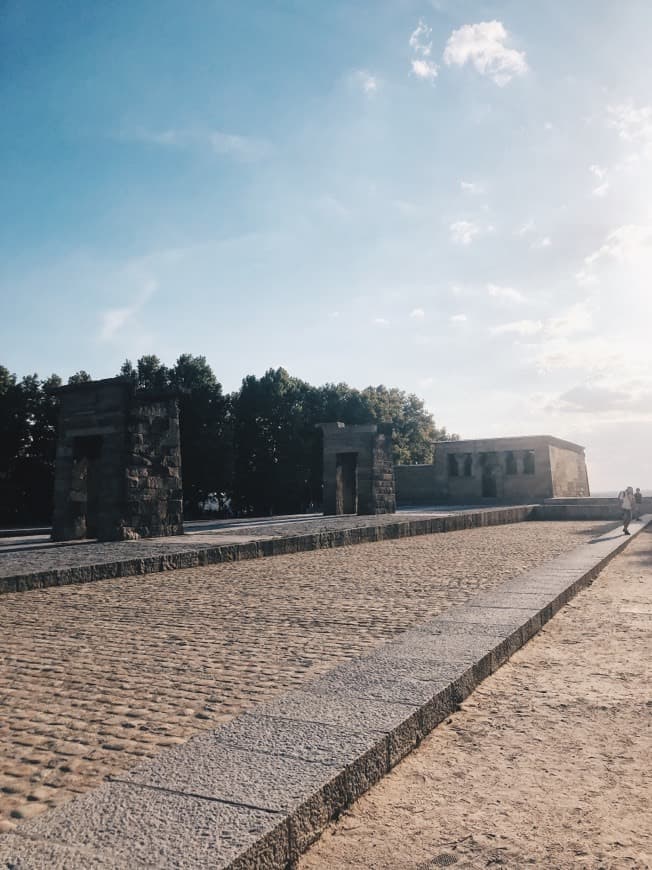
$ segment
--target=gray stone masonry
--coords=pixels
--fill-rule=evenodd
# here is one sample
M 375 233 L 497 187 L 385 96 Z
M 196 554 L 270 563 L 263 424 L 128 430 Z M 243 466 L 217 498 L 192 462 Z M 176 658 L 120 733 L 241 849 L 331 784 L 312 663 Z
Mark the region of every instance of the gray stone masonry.
M 390 424 L 347 425 L 340 422 L 318 424 L 323 432 L 323 495 L 324 515 L 353 514 L 376 515 L 396 512 L 396 506 L 392 452 L 392 430 Z
M 563 498 L 589 497 L 589 487 L 584 448 L 576 444 L 547 435 L 436 442 L 434 465 L 398 466 L 395 470 L 397 485 L 397 500 L 400 505 L 433 504 L 536 503 L 552 497 Z
M 66 386 L 52 391 L 60 400 L 59 433 L 55 469 L 54 511 L 52 537 L 55 542 L 93 537 L 103 541 L 136 539 L 143 537 L 183 534 L 180 436 L 178 407 L 175 397 L 136 391 L 131 383 L 121 377 Z

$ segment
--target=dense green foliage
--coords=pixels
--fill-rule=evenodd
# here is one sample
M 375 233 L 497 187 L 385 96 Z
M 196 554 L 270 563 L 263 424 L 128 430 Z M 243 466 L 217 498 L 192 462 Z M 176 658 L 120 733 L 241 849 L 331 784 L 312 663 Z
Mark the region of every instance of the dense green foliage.
M 361 391 L 344 384 L 327 384 L 318 388 L 288 374 L 283 368 L 268 370 L 262 377 L 246 376 L 239 391 L 226 396 L 204 356 L 181 355 L 173 367 L 166 367 L 154 354 L 141 357 L 135 366 L 127 359 L 118 374 L 132 381 L 137 390 L 178 391 L 180 406 L 184 496 L 186 511 L 192 517 L 208 494 L 223 492 L 232 496 L 235 510 L 256 514 L 300 512 L 321 503 L 321 434 L 315 424 L 337 420 L 347 423 L 393 422 L 395 459 L 400 463 L 431 462 L 434 441 L 447 437 L 446 430 L 437 428 L 419 398 L 395 388 L 369 387 Z M 56 374 L 42 381 L 34 374 L 20 380 L 0 365 L 0 525 L 46 521 L 50 520 L 57 417 L 56 401 L 46 390 L 62 383 Z M 70 377 L 69 384 L 90 380 L 91 376 L 83 370 Z

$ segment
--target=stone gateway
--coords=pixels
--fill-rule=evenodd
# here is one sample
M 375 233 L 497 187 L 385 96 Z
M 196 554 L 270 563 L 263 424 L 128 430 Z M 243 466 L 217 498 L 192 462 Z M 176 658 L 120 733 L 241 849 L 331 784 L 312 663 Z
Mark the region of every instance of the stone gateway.
M 90 537 L 106 541 L 183 534 L 183 512 L 179 416 L 176 397 L 137 391 L 131 383 L 120 377 L 65 386 L 52 391 L 60 400 L 59 432 L 55 468 L 54 511 L 52 537 L 56 542 Z
M 357 514 L 362 515 L 375 515 L 395 512 L 396 504 L 392 452 L 392 424 L 347 425 L 340 422 L 318 424 L 323 432 L 323 510 L 325 515 Z

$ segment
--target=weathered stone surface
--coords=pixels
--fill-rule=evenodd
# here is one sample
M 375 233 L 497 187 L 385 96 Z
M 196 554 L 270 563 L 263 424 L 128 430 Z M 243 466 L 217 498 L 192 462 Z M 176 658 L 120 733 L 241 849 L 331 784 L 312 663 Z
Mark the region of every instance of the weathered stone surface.
M 352 781 L 348 767 L 340 763 L 306 762 L 279 754 L 241 750 L 225 744 L 210 735 L 202 735 L 191 740 L 188 744 L 165 753 L 154 761 L 121 777 L 122 782 L 141 785 L 185 795 L 192 795 L 255 809 L 287 814 L 289 818 L 291 843 L 301 852 L 316 838 L 327 822 L 382 776 L 386 769 L 386 747 L 381 746 L 381 765 L 373 764 L 375 753 L 369 747 L 360 749 L 361 762 L 365 773 L 364 784 L 360 784 L 359 775 Z M 350 760 L 355 761 L 355 749 Z M 370 769 L 375 776 L 369 778 Z
M 292 758 L 307 762 L 316 762 L 326 765 L 347 765 L 369 749 L 369 743 L 366 736 L 353 730 L 314 722 L 304 722 L 263 715 L 258 712 L 244 714 L 218 728 L 211 736 L 223 745 L 246 751 L 255 751 Z
M 390 424 L 348 425 L 336 422 L 320 424 L 323 434 L 323 473 L 324 479 L 323 498 L 325 514 L 390 514 L 396 512 L 396 504 L 392 455 L 392 433 Z
M 434 465 L 396 467 L 397 499 L 399 504 L 458 504 L 463 505 L 482 504 L 490 501 L 508 503 L 538 503 L 553 496 L 570 497 L 589 495 L 589 486 L 583 447 L 554 437 L 544 435 L 509 438 L 494 438 L 436 442 Z M 607 512 L 567 517 L 575 519 L 610 519 L 612 514 Z M 553 508 L 548 517 L 541 513 L 541 518 L 564 519 L 563 509 Z
M 39 854 L 57 856 L 54 846 L 72 851 L 68 861 L 60 866 L 76 870 L 110 867 L 177 868 L 226 867 L 239 855 L 248 850 L 258 858 L 257 867 L 279 867 L 288 862 L 290 849 L 287 822 L 279 815 L 184 795 L 116 783 L 107 784 L 40 819 L 24 823 L 19 832 L 10 836 L 8 851 L 2 838 L 0 848 L 21 860 L 35 861 Z M 42 860 L 41 865 L 24 863 L 25 868 L 51 866 Z
M 60 870 L 106 870 L 115 870 L 117 860 L 110 854 L 102 854 L 92 849 L 66 845 L 60 842 L 41 839 L 33 839 L 16 833 L 3 836 L 0 840 L 0 866 L 9 870 Z M 143 867 L 153 867 L 150 864 Z
M 120 378 L 63 386 L 52 392 L 60 398 L 59 440 L 55 468 L 55 500 L 52 535 L 57 541 L 85 538 L 104 540 L 129 540 L 145 537 L 180 534 L 183 530 L 181 491 L 181 463 L 177 400 L 168 396 L 163 398 L 136 391 L 130 383 Z

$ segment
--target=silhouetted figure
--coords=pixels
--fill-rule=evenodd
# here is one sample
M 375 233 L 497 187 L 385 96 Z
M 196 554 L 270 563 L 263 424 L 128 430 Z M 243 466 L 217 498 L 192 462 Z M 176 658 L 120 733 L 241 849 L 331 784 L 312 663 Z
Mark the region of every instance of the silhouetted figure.
M 628 529 L 630 523 L 632 519 L 636 503 L 633 488 L 629 485 L 625 490 L 620 492 L 618 498 L 619 498 L 623 514 L 623 532 L 626 536 L 631 534 Z

